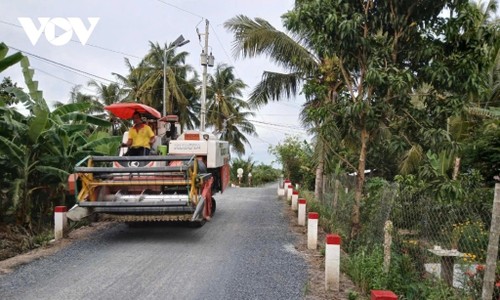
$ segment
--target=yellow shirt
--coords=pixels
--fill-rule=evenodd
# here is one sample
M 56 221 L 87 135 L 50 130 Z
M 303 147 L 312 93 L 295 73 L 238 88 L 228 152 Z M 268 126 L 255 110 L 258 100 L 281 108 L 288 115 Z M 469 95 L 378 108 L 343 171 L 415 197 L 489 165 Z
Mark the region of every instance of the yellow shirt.
M 142 125 L 137 131 L 136 126 L 132 127 L 129 131 L 128 138 L 132 139 L 132 143 L 131 147 L 144 147 L 149 149 L 150 147 L 150 139 L 155 136 L 152 130 L 148 125 L 144 124 L 142 124 Z

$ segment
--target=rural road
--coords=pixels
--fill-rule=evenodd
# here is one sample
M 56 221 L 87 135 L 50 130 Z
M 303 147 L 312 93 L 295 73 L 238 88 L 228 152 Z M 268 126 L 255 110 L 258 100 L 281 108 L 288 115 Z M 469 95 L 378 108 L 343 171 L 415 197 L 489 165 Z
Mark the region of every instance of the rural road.
M 55 254 L 19 267 L 14 272 L 0 276 L 0 299 L 52 299 L 215 299 L 304 299 L 307 279 L 307 264 L 294 247 L 295 238 L 283 213 L 283 202 L 278 200 L 276 194 L 276 184 L 260 188 L 230 188 L 225 193 L 214 196 L 217 201 L 217 210 L 213 219 L 202 227 L 195 229 L 186 226 L 168 225 L 133 228 L 120 224 L 96 233 L 87 239 L 77 241 Z

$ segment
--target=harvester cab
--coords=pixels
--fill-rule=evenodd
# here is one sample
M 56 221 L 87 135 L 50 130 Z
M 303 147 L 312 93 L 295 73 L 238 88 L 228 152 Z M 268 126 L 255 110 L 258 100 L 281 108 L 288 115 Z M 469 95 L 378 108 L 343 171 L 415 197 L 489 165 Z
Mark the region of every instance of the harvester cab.
M 69 219 L 76 220 L 96 213 L 100 220 L 108 220 L 128 222 L 173 221 L 188 221 L 201 226 L 214 215 L 216 204 L 212 194 L 224 191 L 229 182 L 229 146 L 227 142 L 218 140 L 215 135 L 206 132 L 190 131 L 180 134 L 177 116 L 170 115 L 161 118 L 159 112 L 148 106 L 134 103 L 121 103 L 108 106 L 105 108 L 119 118 L 129 119 L 136 110 L 147 116 L 148 123 L 155 133 L 156 138 L 150 154 L 146 156 L 126 156 L 127 147 L 121 147 L 117 156 L 90 156 L 79 162 L 74 169 L 75 173 L 70 177 L 69 184 L 76 196 L 77 203 L 67 214 Z M 122 139 L 125 143 L 129 136 L 125 133 Z

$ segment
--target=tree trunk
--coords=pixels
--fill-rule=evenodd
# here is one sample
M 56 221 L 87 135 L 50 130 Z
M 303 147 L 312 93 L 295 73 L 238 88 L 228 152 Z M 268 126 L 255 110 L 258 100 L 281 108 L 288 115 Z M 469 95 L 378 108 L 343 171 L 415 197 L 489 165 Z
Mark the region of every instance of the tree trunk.
M 454 168 L 452 178 L 452 180 L 456 180 L 458 176 L 461 162 L 461 158 L 459 157 L 455 157 Z
M 363 190 L 365 178 L 366 155 L 367 151 L 367 145 L 369 134 L 364 125 L 361 131 L 361 146 L 358 166 L 357 175 L 356 187 L 355 194 L 355 202 L 353 206 L 352 213 L 351 224 L 352 222 L 351 235 L 351 239 L 355 239 L 359 233 L 361 228 L 360 219 L 360 211 L 361 201 L 363 194 Z
M 323 184 L 323 179 L 324 161 L 324 157 L 322 149 L 321 148 L 320 153 L 318 160 L 318 163 L 315 174 L 315 190 L 314 195 L 315 199 L 322 201 L 323 193 L 323 188 L 322 190 Z
M 333 202 L 333 206 L 334 210 L 336 210 L 338 202 L 339 195 L 340 191 L 340 182 L 337 178 L 335 181 L 334 195 Z

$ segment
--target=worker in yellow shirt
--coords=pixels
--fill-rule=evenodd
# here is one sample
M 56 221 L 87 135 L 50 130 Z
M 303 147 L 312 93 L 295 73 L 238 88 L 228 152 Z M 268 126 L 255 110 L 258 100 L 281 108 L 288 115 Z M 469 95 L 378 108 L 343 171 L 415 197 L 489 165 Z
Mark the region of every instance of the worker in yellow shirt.
M 155 135 L 150 126 L 144 123 L 139 112 L 134 112 L 133 118 L 134 126 L 129 130 L 128 135 L 128 139 L 127 143 L 122 144 L 123 147 L 128 147 L 129 149 L 125 155 L 134 156 L 149 155 L 151 149 L 151 145 L 155 142 Z

